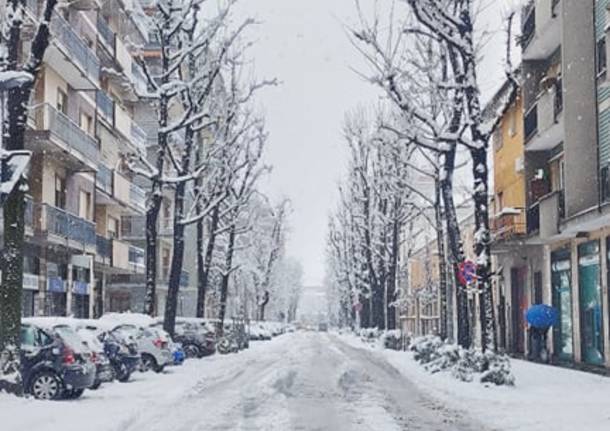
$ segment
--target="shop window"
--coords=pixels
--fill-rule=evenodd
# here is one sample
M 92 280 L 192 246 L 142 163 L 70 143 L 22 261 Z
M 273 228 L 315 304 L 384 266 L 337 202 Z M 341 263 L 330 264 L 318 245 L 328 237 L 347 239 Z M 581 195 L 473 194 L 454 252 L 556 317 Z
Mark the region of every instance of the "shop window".
M 579 317 L 581 329 L 581 348 L 582 360 L 586 363 L 593 365 L 603 365 L 604 361 L 602 302 L 600 270 L 600 250 L 598 241 L 591 241 L 578 246 L 578 253 L 579 312 Z

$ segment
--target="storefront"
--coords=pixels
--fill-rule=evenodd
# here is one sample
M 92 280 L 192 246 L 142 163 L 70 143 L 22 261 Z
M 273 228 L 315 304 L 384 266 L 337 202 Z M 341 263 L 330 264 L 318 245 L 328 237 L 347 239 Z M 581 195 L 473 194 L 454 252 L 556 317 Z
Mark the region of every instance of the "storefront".
M 603 327 L 602 314 L 602 296 L 600 266 L 600 241 L 591 241 L 578 246 L 578 269 L 580 322 L 581 330 L 581 346 L 582 362 L 593 365 L 604 365 Z
M 23 278 L 22 303 L 22 317 L 31 317 L 36 315 L 37 309 L 38 290 L 39 288 L 38 284 L 39 278 L 37 275 L 27 273 L 23 273 Z
M 61 278 L 57 276 L 49 276 L 47 279 L 46 313 L 48 316 L 66 316 L 67 306 L 67 295 L 66 282 Z
M 553 330 L 554 352 L 556 359 L 563 361 L 573 361 L 573 337 L 572 332 L 573 328 L 572 315 L 572 290 L 571 279 L 572 275 L 571 264 L 571 254 L 569 249 L 555 251 L 551 255 L 551 268 L 552 300 L 553 306 L 558 310 L 559 318 L 558 324 L 554 326 Z

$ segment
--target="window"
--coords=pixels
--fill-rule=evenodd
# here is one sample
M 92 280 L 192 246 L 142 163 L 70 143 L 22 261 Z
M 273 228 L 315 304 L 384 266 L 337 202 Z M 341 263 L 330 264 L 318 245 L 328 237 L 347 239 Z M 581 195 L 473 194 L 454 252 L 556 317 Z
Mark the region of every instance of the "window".
M 503 197 L 503 192 L 499 192 L 497 195 L 497 200 L 496 205 L 497 213 L 499 213 L 503 210 L 504 206 Z
M 596 55 L 597 63 L 597 74 L 598 78 L 604 76 L 605 76 L 607 68 L 607 55 L 606 38 L 602 37 L 597 43 L 597 51 Z
M 81 190 L 79 196 L 79 217 L 89 220 L 93 217 L 91 217 L 92 202 L 91 193 Z
M 57 102 L 56 107 L 58 111 L 66 115 L 68 110 L 67 108 L 68 98 L 67 100 L 67 95 L 62 89 L 58 88 L 57 91 Z
M 80 124 L 81 129 L 85 130 L 89 135 L 93 135 L 94 133 L 93 120 L 92 116 L 84 112 L 80 112 Z
M 57 208 L 64 209 L 66 208 L 66 179 L 56 174 L 55 181 L 55 205 Z
M 115 239 L 118 238 L 119 226 L 119 220 L 113 217 L 109 216 L 108 219 L 108 223 L 107 230 L 109 238 Z

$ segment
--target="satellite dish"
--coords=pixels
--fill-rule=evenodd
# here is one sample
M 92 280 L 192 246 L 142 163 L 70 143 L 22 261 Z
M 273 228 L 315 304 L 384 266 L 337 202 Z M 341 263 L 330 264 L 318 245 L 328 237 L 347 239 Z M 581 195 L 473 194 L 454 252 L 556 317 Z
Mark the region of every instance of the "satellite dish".
M 24 150 L 8 151 L 0 152 L 0 207 L 2 206 L 7 198 L 13 190 L 25 171 L 31 158 L 31 151 Z

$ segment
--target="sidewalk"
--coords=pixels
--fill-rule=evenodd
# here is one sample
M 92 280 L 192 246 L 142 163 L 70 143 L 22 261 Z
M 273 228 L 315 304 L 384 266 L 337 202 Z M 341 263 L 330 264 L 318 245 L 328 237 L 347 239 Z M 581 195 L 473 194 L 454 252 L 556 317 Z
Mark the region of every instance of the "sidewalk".
M 482 422 L 496 430 L 541 431 L 610 431 L 610 378 L 604 377 L 582 372 L 517 360 L 511 360 L 513 372 L 516 378 L 516 387 L 499 387 L 483 385 L 477 382 L 469 383 L 460 382 L 446 373 L 430 374 L 420 365 L 414 361 L 410 352 L 399 352 L 381 349 L 364 344 L 354 336 L 342 335 L 341 339 L 356 347 L 375 350 L 404 375 L 431 396 L 456 409 L 468 411 Z

